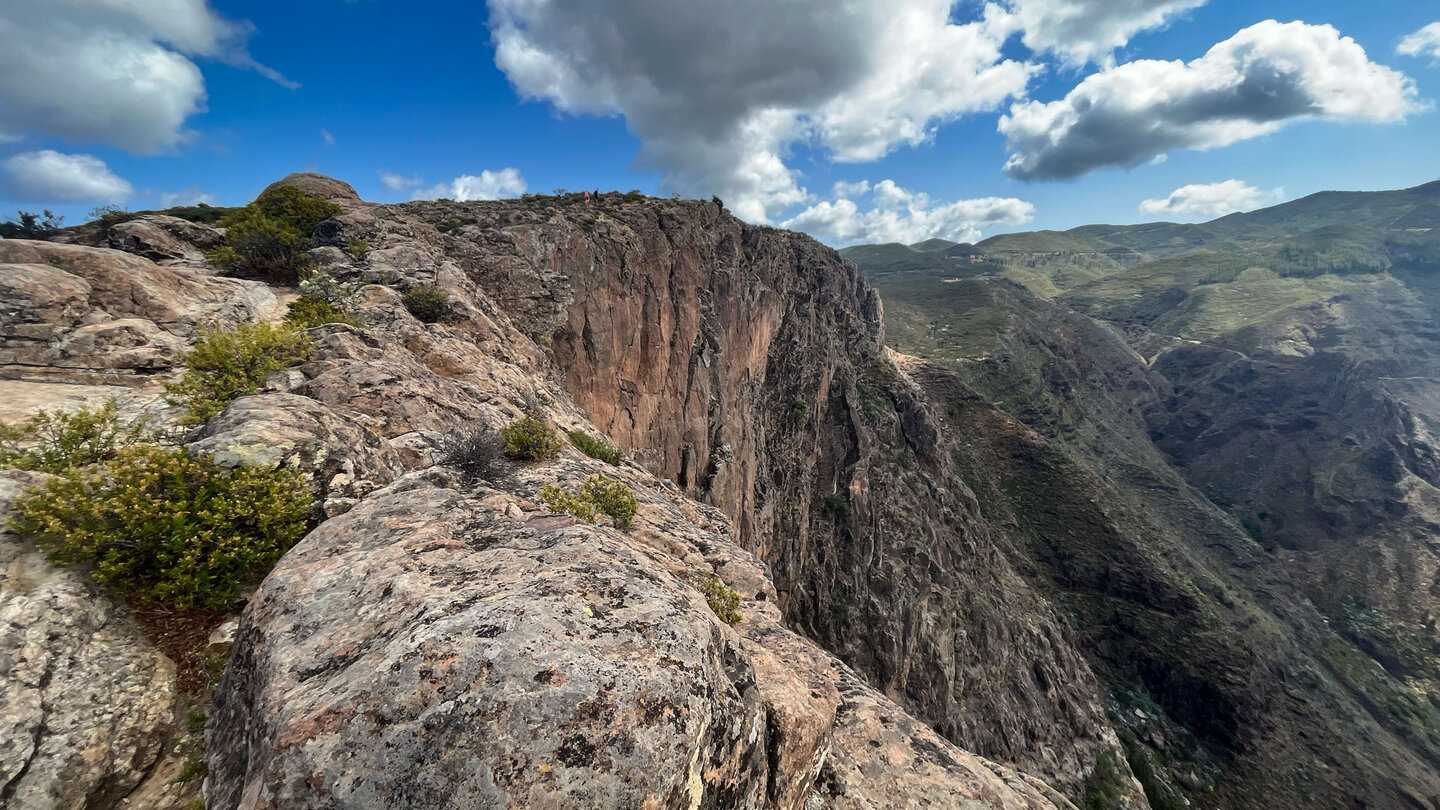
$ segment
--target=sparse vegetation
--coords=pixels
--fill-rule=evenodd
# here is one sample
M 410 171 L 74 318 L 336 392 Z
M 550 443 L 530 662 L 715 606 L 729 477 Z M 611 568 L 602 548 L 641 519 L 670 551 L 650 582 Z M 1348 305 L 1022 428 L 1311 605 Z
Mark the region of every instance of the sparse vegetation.
M 472 482 L 477 480 L 496 481 L 504 477 L 509 468 L 506 462 L 506 443 L 497 432 L 487 427 L 482 427 L 450 438 L 444 446 L 441 461 L 443 465 L 458 469 L 466 480 Z
M 369 240 L 363 239 L 350 240 L 346 245 L 345 252 L 353 261 L 359 261 L 370 248 Z
M 697 587 L 705 597 L 710 608 L 719 619 L 729 625 L 736 625 L 742 619 L 739 609 L 740 599 L 738 593 L 727 585 L 715 574 L 707 572 L 697 580 Z
M 1120 806 L 1124 795 L 1123 782 L 1114 753 L 1109 750 L 1102 750 L 1097 759 L 1095 768 L 1087 778 L 1084 785 L 1084 794 L 1081 804 L 1082 810 L 1111 810 Z
M 288 306 L 284 321 L 288 324 L 304 329 L 331 323 L 341 323 L 362 328 L 366 325 L 364 319 L 356 313 L 349 312 L 329 302 L 316 299 L 301 297 L 291 302 Z
M 614 519 L 620 528 L 629 528 L 638 510 L 638 505 L 632 490 L 620 480 L 597 474 L 589 477 L 582 486 L 580 497 L 594 504 L 598 511 Z
M 20 210 L 16 220 L 0 223 L 0 238 L 13 239 L 45 239 L 52 235 L 63 226 L 64 217 L 56 215 L 48 209 L 41 214 Z
M 594 504 L 578 494 L 567 491 L 556 485 L 548 485 L 542 488 L 539 497 L 542 504 L 552 512 L 559 514 L 570 514 L 588 523 L 594 523 L 596 519 L 596 508 Z
M 629 528 L 638 510 L 638 504 L 631 489 L 619 480 L 597 474 L 589 477 L 583 484 L 579 492 L 571 492 L 555 485 L 546 485 L 540 492 L 540 500 L 550 511 L 573 515 L 589 523 L 595 523 L 600 514 L 611 517 L 620 528 Z
M 411 315 L 425 323 L 436 323 L 444 320 L 450 315 L 449 294 L 433 285 L 416 285 L 407 290 L 402 297 L 402 302 Z
M 240 277 L 260 279 L 273 283 L 292 284 L 298 282 L 312 265 L 305 252 L 314 246 L 313 235 L 319 223 L 340 213 L 342 209 L 338 205 L 290 186 L 280 186 L 266 191 L 251 203 L 223 219 L 226 229 L 226 243 L 207 254 L 207 259 L 220 270 Z
M 199 756 L 191 756 L 185 760 L 180 773 L 175 780 L 175 784 L 183 784 L 206 775 L 208 769 L 203 759 Z
M 792 430 L 799 430 L 804 428 L 809 422 L 809 404 L 806 399 L 800 396 L 796 396 L 790 404 L 788 416 L 788 421 Z
M 500 430 L 500 436 L 504 444 L 504 453 L 508 458 L 524 461 L 546 461 L 558 458 L 563 446 L 557 431 L 535 415 L 527 413 Z
M 304 476 L 289 470 L 223 469 L 207 458 L 192 457 L 182 450 L 147 444 L 120 448 L 109 461 L 66 469 L 15 501 L 11 529 L 30 538 L 58 564 L 92 563 L 92 578 L 143 600 L 180 608 L 200 606 L 229 611 L 243 586 L 258 578 L 306 532 L 311 496 Z
M 82 408 L 72 413 L 41 410 L 20 426 L 0 423 L 0 467 L 56 473 L 113 459 L 121 449 L 143 441 L 147 436 L 147 427 L 143 421 L 129 427 L 122 427 L 119 422 L 114 401 L 110 400 L 96 410 Z
M 258 391 L 270 373 L 301 363 L 309 357 L 314 341 L 293 325 L 274 326 L 264 323 L 242 323 L 235 330 L 215 329 L 202 331 L 196 344 L 183 358 L 186 370 L 180 382 L 166 385 L 167 398 L 172 404 L 186 406 L 185 424 L 200 424 L 211 418 L 236 398 Z
M 576 429 L 568 432 L 568 436 L 572 445 L 589 457 L 600 460 L 612 465 L 619 465 L 624 458 L 624 453 L 605 439 L 592 436 L 582 430 Z

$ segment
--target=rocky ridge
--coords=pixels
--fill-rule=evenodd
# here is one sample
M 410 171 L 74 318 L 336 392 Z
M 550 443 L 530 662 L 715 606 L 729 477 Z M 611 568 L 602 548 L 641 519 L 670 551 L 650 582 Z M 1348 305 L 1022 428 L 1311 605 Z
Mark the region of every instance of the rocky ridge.
M 366 328 L 318 326 L 313 359 L 237 402 L 186 440 L 224 464 L 285 465 L 313 472 L 327 520 L 282 560 L 247 606 L 207 729 L 210 807 L 468 806 L 608 804 L 663 807 L 1069 807 L 1068 800 L 1039 780 L 965 752 L 946 739 L 972 734 L 998 754 L 1076 793 L 1101 752 L 1115 749 L 1086 666 L 1043 603 L 1012 582 L 975 589 L 969 617 L 997 621 L 1020 604 L 1035 617 L 1034 628 L 1001 627 L 983 642 L 995 653 L 1040 658 L 1014 682 L 997 656 L 965 688 L 998 696 L 1008 680 L 1022 687 L 1006 700 L 962 706 L 954 679 L 971 671 L 980 645 L 957 642 L 965 621 L 948 615 L 965 596 L 962 560 L 1001 564 L 983 531 L 966 528 L 974 497 L 879 477 L 881 452 L 920 454 L 932 439 L 934 419 L 880 350 L 877 301 L 850 268 L 806 238 L 748 227 L 706 203 L 603 200 L 592 207 L 535 210 L 520 203 L 368 206 L 327 179 L 301 178 L 348 208 L 322 225 L 316 258 L 339 275 L 385 281 L 362 291 Z M 32 279 L 5 290 L 3 385 L 79 384 L 104 380 L 129 386 L 132 409 L 166 415 L 154 388 L 198 323 L 275 317 L 278 300 L 263 284 L 212 277 L 179 254 L 169 268 L 110 248 L 12 241 L 0 243 L 5 279 Z M 510 480 L 470 484 L 434 464 L 443 437 L 471 426 L 505 423 L 529 403 L 559 426 L 607 433 L 640 461 L 617 470 L 568 451 L 559 462 L 520 468 Z M 626 480 L 642 499 L 636 527 L 628 532 L 548 514 L 533 502 L 541 483 L 574 482 L 600 469 Z M 395 287 L 431 282 L 450 292 L 455 318 L 426 326 L 405 312 Z M 743 619 L 734 629 L 717 620 L 694 585 L 708 571 L 741 593 Z M 860 505 L 812 533 L 828 490 Z M 76 332 L 129 319 L 128 340 L 76 341 Z M 884 405 L 862 423 L 861 373 L 872 374 Z M 133 781 L 121 767 L 100 765 L 97 781 L 119 796 Z M 359 238 L 372 248 L 356 263 L 333 248 Z M 883 520 L 918 505 L 890 541 Z M 116 694 L 103 698 L 120 715 L 141 710 Z M 111 734 L 110 762 L 128 750 Z M 789 627 L 829 645 L 839 659 Z

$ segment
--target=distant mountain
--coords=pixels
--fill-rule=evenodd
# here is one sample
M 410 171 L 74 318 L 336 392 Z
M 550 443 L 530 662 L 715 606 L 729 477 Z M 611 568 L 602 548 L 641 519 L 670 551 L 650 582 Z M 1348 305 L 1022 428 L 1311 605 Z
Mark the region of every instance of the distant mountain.
M 885 340 L 965 442 L 966 457 L 955 466 L 996 524 L 1010 528 L 1069 616 L 1109 690 L 1128 759 L 1153 807 L 1419 807 L 1440 802 L 1383 795 L 1399 779 L 1440 780 L 1440 467 L 1440 186 L 1439 181 L 1397 192 L 1329 192 L 1200 224 L 1102 225 L 996 236 L 971 247 L 963 263 L 932 240 L 912 246 L 860 246 L 845 250 L 883 297 Z M 1374 773 L 1344 764 L 1351 757 L 1390 761 Z M 1277 768 L 1296 775 L 1281 788 Z M 1137 694 L 1155 703 L 1130 709 Z

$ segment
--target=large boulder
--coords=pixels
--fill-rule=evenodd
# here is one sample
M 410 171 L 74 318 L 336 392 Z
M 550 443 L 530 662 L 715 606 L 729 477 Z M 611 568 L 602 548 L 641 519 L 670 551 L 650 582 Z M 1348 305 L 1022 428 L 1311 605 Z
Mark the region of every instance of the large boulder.
M 204 252 L 220 245 L 224 239 L 221 231 L 211 226 L 161 214 L 146 215 L 111 226 L 106 234 L 108 245 L 112 248 L 149 259 L 159 264 L 186 264 L 200 266 L 205 264 Z
M 348 208 L 363 203 L 357 192 L 350 184 L 322 174 L 304 172 L 302 173 L 292 173 L 268 186 L 265 191 L 284 186 L 295 187 L 306 193 L 320 197 Z

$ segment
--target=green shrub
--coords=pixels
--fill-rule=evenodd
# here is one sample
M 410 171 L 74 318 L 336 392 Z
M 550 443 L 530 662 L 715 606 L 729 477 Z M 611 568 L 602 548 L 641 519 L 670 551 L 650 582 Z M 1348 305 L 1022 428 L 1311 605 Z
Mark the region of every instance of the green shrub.
M 193 756 L 186 759 L 182 766 L 181 773 L 174 779 L 174 784 L 184 784 L 206 775 L 208 771 L 208 769 L 203 759 L 198 756 Z
M 555 485 L 548 485 L 541 489 L 539 497 L 541 502 L 552 512 L 573 515 L 588 523 L 594 523 L 596 519 L 596 508 L 595 504 L 581 496 L 567 491 Z
M 612 517 L 620 528 L 629 528 L 638 510 L 638 504 L 631 489 L 621 481 L 598 474 L 588 477 L 578 493 L 568 491 L 554 485 L 547 485 L 540 493 L 540 501 L 552 512 L 571 514 L 589 523 L 595 523 L 600 513 Z
M 504 443 L 504 452 L 507 457 L 518 460 L 537 461 L 553 460 L 558 457 L 563 446 L 557 432 L 545 422 L 531 414 L 526 414 L 500 430 L 500 436 Z
M 493 482 L 503 478 L 508 471 L 508 466 L 505 460 L 506 444 L 499 434 L 489 428 L 481 428 L 448 439 L 443 448 L 442 464 L 459 470 L 464 478 L 471 482 L 482 479 Z
M 306 532 L 311 496 L 304 477 L 292 471 L 224 470 L 209 459 L 188 456 L 183 450 L 142 445 L 120 449 L 111 460 L 86 467 L 75 467 L 29 491 L 14 503 L 11 529 L 30 537 L 58 564 L 93 563 L 92 578 L 142 599 L 180 608 L 198 605 L 218 610 L 231 610 L 241 587 L 257 579 Z
M 602 475 L 597 474 L 589 477 L 582 486 L 580 497 L 594 504 L 598 511 L 613 518 L 621 528 L 629 528 L 638 510 L 638 506 L 635 496 L 628 486 L 619 480 Z
M 359 291 L 364 284 L 360 282 L 344 282 L 336 278 L 326 270 L 319 268 L 311 268 L 304 272 L 299 283 L 300 292 L 303 297 L 327 302 L 343 310 L 350 311 L 356 306 Z
M 284 319 L 285 323 L 304 329 L 330 323 L 341 323 L 363 328 L 367 325 L 359 314 L 347 311 L 336 305 L 323 300 L 301 297 L 290 303 Z
M 353 261 L 358 261 L 362 258 L 364 254 L 370 250 L 370 245 L 367 239 L 350 240 L 346 245 L 345 251 Z
M 63 226 L 64 216 L 58 216 L 49 210 L 44 210 L 42 215 L 22 210 L 18 212 L 18 220 L 0 223 L 0 238 L 12 239 L 45 239 L 54 234 Z
M 727 585 L 715 574 L 707 572 L 698 579 L 697 587 L 706 598 L 708 604 L 714 614 L 722 621 L 730 625 L 736 624 L 742 619 L 739 610 L 740 599 L 738 593 Z
M 297 283 L 311 264 L 305 252 L 314 246 L 313 235 L 319 223 L 342 212 L 340 206 L 291 186 L 280 186 L 266 191 L 249 204 L 223 219 L 226 230 L 226 245 L 207 253 L 207 259 L 220 270 L 240 277 L 261 279 L 274 283 Z
M 58 473 L 70 468 L 102 462 L 113 458 L 121 448 L 140 442 L 146 437 L 147 426 L 142 422 L 126 429 L 119 424 L 114 401 L 110 400 L 97 410 L 82 408 L 73 413 L 40 410 L 23 424 L 14 426 L 0 423 L 0 467 Z
M 301 363 L 309 357 L 314 343 L 305 333 L 292 325 L 273 326 L 266 323 L 243 323 L 233 331 L 224 329 L 202 330 L 196 344 L 183 358 L 186 369 L 181 382 L 166 385 L 168 402 L 188 408 L 184 424 L 201 424 L 217 414 L 230 402 L 242 396 L 257 392 L 269 373 Z
M 406 291 L 402 297 L 402 303 L 413 316 L 424 323 L 436 323 L 445 319 L 450 315 L 449 294 L 433 285 L 417 285 Z
M 568 432 L 568 436 L 572 445 L 589 457 L 600 460 L 612 465 L 618 465 L 624 458 L 624 454 L 621 450 L 602 438 L 593 437 L 581 430 L 576 429 Z

